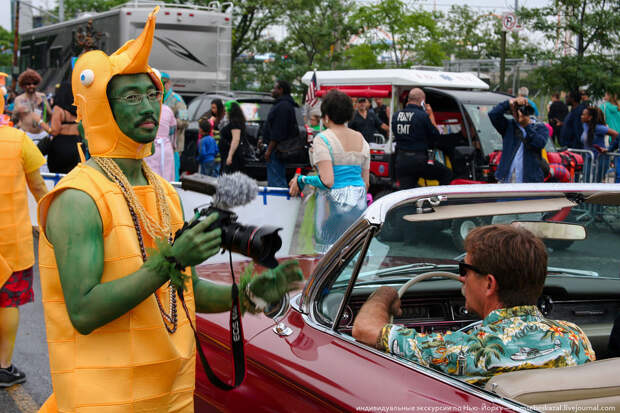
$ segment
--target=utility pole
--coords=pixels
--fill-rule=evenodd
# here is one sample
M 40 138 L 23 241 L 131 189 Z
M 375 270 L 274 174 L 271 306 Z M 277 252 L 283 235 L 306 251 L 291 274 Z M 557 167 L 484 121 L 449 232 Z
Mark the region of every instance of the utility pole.
M 500 69 L 500 90 L 505 92 L 505 77 L 506 55 L 506 49 L 507 31 L 502 29 L 501 34 L 501 46 Z
M 16 87 L 17 79 L 19 73 L 18 62 L 19 38 L 19 21 L 20 1 L 16 0 L 14 2 L 14 27 L 13 25 L 14 36 L 12 70 L 13 79 L 12 84 L 13 91 L 16 91 Z
M 60 22 L 64 21 L 64 0 L 59 0 L 58 2 L 59 8 L 58 17 L 58 21 Z

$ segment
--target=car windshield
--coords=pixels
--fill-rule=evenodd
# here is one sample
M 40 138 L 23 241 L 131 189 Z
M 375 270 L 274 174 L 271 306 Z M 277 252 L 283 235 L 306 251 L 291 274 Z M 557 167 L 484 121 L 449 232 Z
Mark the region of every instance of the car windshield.
M 458 260 L 462 259 L 464 253 L 463 240 L 471 229 L 477 226 L 501 223 L 555 221 L 562 223 L 575 223 L 585 228 L 587 236 L 584 240 L 548 239 L 543 240 L 548 248 L 548 274 L 578 277 L 595 277 L 620 278 L 620 257 L 615 253 L 620 247 L 620 207 L 613 205 L 574 205 L 562 197 L 555 200 L 557 207 L 544 198 L 521 199 L 507 198 L 465 199 L 447 200 L 431 212 L 416 215 L 416 207 L 408 206 L 400 207 L 388 213 L 382 229 L 372 239 L 356 282 L 358 286 L 374 284 L 402 284 L 414 275 L 432 271 L 445 271 L 458 273 Z M 347 285 L 352 272 L 343 271 L 334 282 L 334 287 Z M 477 211 L 478 215 L 470 217 L 462 217 L 467 210 Z M 449 215 L 462 216 L 458 218 L 432 220 L 434 213 L 439 219 Z
M 488 154 L 497 150 L 502 150 L 502 138 L 495 128 L 492 124 L 488 116 L 488 112 L 493 109 L 494 105 L 464 104 L 464 106 L 469 116 L 473 123 L 481 143 L 484 154 Z M 548 152 L 555 152 L 556 150 L 550 138 L 546 143 L 545 150 Z M 512 115 L 505 115 L 508 119 L 512 119 Z

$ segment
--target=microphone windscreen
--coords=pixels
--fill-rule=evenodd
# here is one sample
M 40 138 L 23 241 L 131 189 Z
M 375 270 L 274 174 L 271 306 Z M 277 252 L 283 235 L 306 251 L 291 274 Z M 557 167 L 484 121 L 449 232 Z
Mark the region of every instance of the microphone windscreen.
M 214 196 L 214 205 L 220 208 L 228 209 L 247 204 L 257 197 L 258 190 L 258 186 L 255 180 L 240 172 L 233 172 L 235 173 L 222 175 L 217 178 L 217 191 Z

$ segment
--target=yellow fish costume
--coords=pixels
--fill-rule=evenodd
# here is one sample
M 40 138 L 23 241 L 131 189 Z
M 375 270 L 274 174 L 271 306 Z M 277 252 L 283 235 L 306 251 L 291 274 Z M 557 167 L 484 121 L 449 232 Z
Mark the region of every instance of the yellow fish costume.
M 22 139 L 28 139 L 23 132 L 12 127 L 0 125 L 0 162 L 2 166 L 0 173 L 0 207 L 3 211 L 0 215 L 0 261 L 0 286 L 1 288 L 14 272 L 32 267 L 35 261 L 33 248 L 32 229 L 28 208 L 27 187 L 26 178 L 23 171 L 22 148 Z M 5 102 L 3 94 L 0 92 L 0 116 L 3 116 Z M 9 76 L 5 73 L 0 72 L 0 76 Z
M 39 244 L 40 269 L 52 382 L 54 392 L 39 412 L 117 413 L 134 412 L 193 412 L 193 397 L 195 382 L 195 344 L 188 318 L 183 310 L 178 312 L 178 329 L 172 334 L 166 330 L 156 299 L 153 294 L 122 316 L 86 335 L 82 335 L 73 327 L 68 314 L 52 245 L 42 231 Z M 76 63 L 73 73 L 73 89 L 78 118 L 82 120 L 91 154 L 102 157 L 142 159 L 150 154 L 150 144 L 139 144 L 121 132 L 114 119 L 106 94 L 107 85 L 114 75 L 148 73 L 157 87 L 161 89 L 161 82 L 147 63 L 154 33 L 156 8 L 151 14 L 141 35 L 135 40 L 130 41 L 109 57 L 100 51 L 91 51 L 81 56 Z M 62 190 L 76 189 L 87 193 L 95 203 L 103 224 L 104 264 L 101 284 L 124 277 L 143 266 L 140 247 L 127 204 L 119 187 L 94 168 L 82 163 L 72 170 L 39 204 L 39 227 L 44 230 L 50 204 Z M 170 210 L 170 222 L 173 233 L 183 225 L 182 209 L 176 191 L 164 180 L 158 177 Z M 139 201 L 150 216 L 158 220 L 155 190 L 152 185 L 133 187 Z M 192 323 L 195 318 L 195 307 L 191 279 L 185 296 Z M 169 312 L 168 290 L 164 284 L 156 293 L 165 310 Z M 145 248 L 155 248 L 154 240 L 143 230 Z

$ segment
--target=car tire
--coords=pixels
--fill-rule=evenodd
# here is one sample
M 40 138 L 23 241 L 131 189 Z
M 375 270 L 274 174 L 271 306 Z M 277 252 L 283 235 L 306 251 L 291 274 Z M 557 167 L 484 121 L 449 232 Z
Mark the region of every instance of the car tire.
M 452 240 L 455 247 L 460 250 L 464 250 L 464 241 L 470 231 L 477 227 L 483 226 L 487 224 L 482 218 L 476 217 L 470 217 L 472 218 L 457 219 L 453 219 L 450 224 L 450 231 Z

